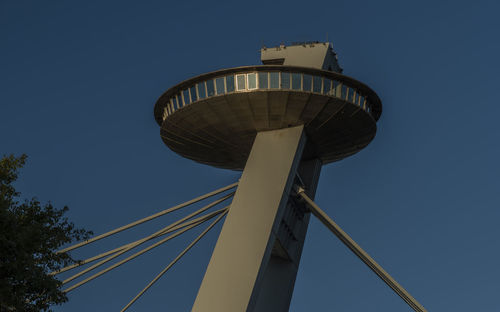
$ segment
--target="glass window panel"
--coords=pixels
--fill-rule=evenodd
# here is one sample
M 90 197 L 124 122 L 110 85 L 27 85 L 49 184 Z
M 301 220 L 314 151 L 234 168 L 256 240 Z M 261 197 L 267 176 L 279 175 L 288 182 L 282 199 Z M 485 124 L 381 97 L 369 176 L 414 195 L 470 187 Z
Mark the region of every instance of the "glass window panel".
M 163 120 L 167 119 L 166 118 L 169 114 L 168 115 L 168 110 L 166 106 L 164 108 L 163 116 Z
M 184 101 L 184 105 L 187 105 L 191 103 L 189 95 L 189 91 L 190 90 L 186 89 L 182 91 L 182 93 Z
M 341 85 L 341 97 L 342 99 L 346 99 L 347 91 L 347 87 L 345 85 Z
M 270 88 L 274 89 L 278 89 L 279 87 L 279 72 L 270 72 Z
M 168 105 L 169 105 L 169 106 L 174 108 L 174 111 L 175 111 L 175 107 L 173 105 L 173 103 L 172 98 L 171 100 Z
M 346 99 L 350 102 L 354 102 L 353 101 L 354 90 L 352 88 L 348 88 L 348 99 Z
M 290 89 L 290 73 L 282 72 L 281 73 L 281 88 L 284 89 Z
M 207 90 L 207 96 L 211 96 L 215 95 L 215 90 L 214 81 L 212 80 L 208 80 L 207 82 L 206 80 Z
M 234 92 L 234 75 L 228 75 L 230 76 L 226 76 L 226 84 L 227 92 Z
M 268 89 L 268 73 L 266 72 L 260 72 L 258 73 L 259 87 L 261 89 Z
M 300 73 L 292 73 L 292 89 L 297 90 L 301 90 L 302 78 Z
M 312 76 L 310 75 L 304 74 L 303 77 L 303 90 L 306 91 L 311 91 L 312 81 Z
M 245 88 L 245 75 L 236 75 L 236 79 L 237 87 L 236 85 L 238 91 L 240 90 L 244 90 Z
M 177 94 L 176 97 L 178 105 L 179 108 L 183 106 L 182 99 L 182 98 L 181 94 Z
M 248 84 L 248 89 L 256 89 L 257 87 L 257 74 L 255 73 L 249 73 L 251 74 L 247 74 Z
M 313 79 L 313 92 L 320 93 L 321 93 L 322 85 L 322 77 L 316 76 L 314 76 Z
M 174 96 L 171 100 L 172 104 L 173 102 L 173 107 L 176 108 L 180 108 L 180 107 L 177 102 L 177 98 L 175 97 Z
M 323 91 L 324 94 L 331 95 L 331 83 L 332 83 L 330 79 L 324 78 Z
M 220 78 L 216 78 L 215 83 L 216 81 L 216 90 L 218 95 L 226 93 L 225 92 L 224 77 L 218 77 Z
M 364 104 L 364 100 L 365 100 L 364 96 L 361 96 L 360 94 L 359 101 L 360 104 L 359 104 L 362 108 L 366 110 L 366 106 Z
M 197 84 L 198 94 L 200 99 L 202 99 L 206 97 L 205 84 L 204 82 Z
M 197 101 L 197 97 L 196 90 L 195 86 L 194 86 L 190 88 L 192 102 L 193 102 Z
M 333 80 L 332 82 L 332 86 L 331 95 L 335 96 L 339 97 L 338 96 L 340 93 L 340 85 L 338 81 Z

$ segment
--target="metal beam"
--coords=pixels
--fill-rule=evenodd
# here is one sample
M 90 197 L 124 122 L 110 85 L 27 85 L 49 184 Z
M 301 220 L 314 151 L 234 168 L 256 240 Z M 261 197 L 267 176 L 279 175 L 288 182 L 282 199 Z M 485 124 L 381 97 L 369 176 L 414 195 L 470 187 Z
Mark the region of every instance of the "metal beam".
M 219 199 L 186 216 L 180 219 L 160 230 L 144 238 L 137 241 L 124 249 L 93 265 L 70 277 L 62 281 L 63 285 L 96 268 L 127 252 L 132 249 L 148 241 L 177 226 L 187 220 L 197 215 L 226 200 L 231 197 L 234 193 L 231 193 Z
M 200 225 L 206 221 L 201 222 L 193 224 L 184 228 L 177 232 L 163 239 L 124 259 L 91 276 L 82 281 L 75 284 L 62 291 L 66 293 L 104 274 L 115 268 L 116 268 L 129 261 L 153 249 L 178 236 L 191 229 Z M 224 213 L 229 208 L 227 207 L 218 213 Z
M 134 297 L 121 311 L 122 312 L 126 311 L 129 307 L 143 295 L 153 284 L 157 281 L 176 263 L 209 231 L 227 214 L 227 210 L 226 210 L 214 221 L 194 240 L 182 251 L 177 255 L 175 259 L 170 262 L 149 284 Z
M 208 193 L 190 200 L 183 203 L 159 212 L 150 216 L 141 219 L 120 227 L 108 232 L 99 235 L 85 241 L 81 242 L 60 250 L 56 252 L 58 254 L 70 251 L 77 248 L 81 247 L 109 236 L 120 232 L 143 223 L 154 219 L 187 206 L 202 200 L 213 196 L 233 188 L 237 186 L 239 182 L 237 182 L 227 186 Z
M 301 196 L 309 205 L 313 214 L 354 253 L 376 274 L 391 288 L 416 312 L 427 312 L 427 310 L 397 282 L 372 258 L 344 231 L 323 211 L 305 194 L 305 190 L 299 186 L 297 189 L 297 194 Z
M 127 248 L 138 244 L 142 240 L 136 240 L 136 241 L 129 243 L 92 257 L 79 261 L 76 263 L 65 267 L 59 270 L 49 273 L 49 275 L 56 275 L 67 271 L 84 265 L 102 258 L 116 253 L 122 251 Z M 150 240 L 160 237 L 188 226 L 194 224 L 201 223 L 209 219 L 225 210 L 226 208 L 221 209 L 207 214 L 203 216 L 180 224 L 176 226 L 170 228 L 160 233 L 156 236 L 152 237 L 150 235 Z

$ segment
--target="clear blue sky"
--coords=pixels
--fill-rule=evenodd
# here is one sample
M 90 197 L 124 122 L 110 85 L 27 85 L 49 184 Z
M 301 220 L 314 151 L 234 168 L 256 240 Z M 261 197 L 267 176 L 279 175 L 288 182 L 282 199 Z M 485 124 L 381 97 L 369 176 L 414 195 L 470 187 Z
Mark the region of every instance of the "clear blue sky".
M 235 181 L 240 173 L 203 166 L 174 154 L 162 142 L 152 113 L 155 100 L 169 87 L 189 77 L 222 68 L 259 63 L 259 47 L 295 41 L 330 39 L 346 74 L 366 83 L 379 94 L 384 108 L 375 140 L 356 156 L 323 167 L 317 197 L 318 204 L 430 311 L 500 311 L 498 296 L 500 274 L 499 179 L 500 143 L 498 90 L 500 6 L 493 1 L 219 1 L 4 1 L 0 2 L 0 154 L 27 153 L 30 158 L 17 185 L 24 195 L 70 207 L 69 217 L 78 225 L 101 233 Z M 316 220 L 311 221 L 290 311 L 411 311 L 391 290 Z M 118 311 L 167 264 L 188 240 L 179 239 L 70 293 L 70 301 L 55 311 Z M 212 232 L 134 306 L 131 311 L 190 311 L 218 232 Z M 154 230 L 175 219 L 166 217 L 120 238 L 108 240 L 74 255 L 82 258 Z

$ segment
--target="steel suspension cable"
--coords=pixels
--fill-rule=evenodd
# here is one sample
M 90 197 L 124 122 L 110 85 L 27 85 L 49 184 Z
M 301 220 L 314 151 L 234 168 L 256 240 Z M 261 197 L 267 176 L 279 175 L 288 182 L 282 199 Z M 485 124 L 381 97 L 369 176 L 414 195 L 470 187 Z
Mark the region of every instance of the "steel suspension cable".
M 94 279 L 127 262 L 153 249 L 170 240 L 191 229 L 205 222 L 201 222 L 199 223 L 193 224 L 180 230 L 180 231 L 175 233 L 140 251 L 126 258 L 87 278 L 63 290 L 64 293 L 67 293 L 72 290 Z M 228 206 L 219 211 L 219 214 L 224 212 L 228 210 Z
M 376 274 L 392 289 L 416 312 L 427 312 L 427 310 L 397 282 L 372 258 L 344 231 L 323 211 L 305 194 L 305 190 L 299 186 L 297 189 L 297 194 L 301 196 L 305 200 L 309 206 L 313 215 L 315 216 L 355 254 Z
M 68 247 L 60 250 L 56 252 L 57 254 L 67 252 L 86 245 L 109 236 L 120 232 L 135 226 L 154 219 L 179 209 L 213 196 L 233 188 L 237 186 L 239 182 L 237 182 L 227 186 L 213 191 L 206 194 L 185 202 L 152 215 L 141 219 L 108 232 L 99 235 L 87 240 Z
M 189 219 L 197 215 L 226 200 L 235 194 L 232 192 L 194 212 L 188 215 L 160 230 L 140 240 L 126 248 L 91 266 L 72 276 L 62 281 L 63 285 L 96 268 L 104 264 L 121 255 L 145 242 L 172 228 Z
M 56 271 L 50 272 L 49 275 L 53 276 L 67 271 L 72 269 L 86 264 L 97 260 L 120 251 L 135 244 L 141 240 L 136 240 L 136 241 L 126 244 L 111 250 L 89 258 L 82 260 L 77 263 L 67 266 Z M 203 222 L 211 218 L 215 215 L 220 213 L 219 209 L 218 211 L 213 212 L 197 218 L 190 221 L 185 222 L 163 232 L 156 236 L 151 238 L 152 239 L 159 237 L 178 230 L 185 227 L 195 223 Z
M 227 214 L 227 209 L 214 221 L 194 240 L 180 253 L 178 254 L 176 258 L 165 267 L 150 283 L 130 301 L 121 311 L 122 312 L 126 311 L 132 304 L 136 301 L 157 281 L 176 263 L 200 240 L 205 234 L 209 231 Z

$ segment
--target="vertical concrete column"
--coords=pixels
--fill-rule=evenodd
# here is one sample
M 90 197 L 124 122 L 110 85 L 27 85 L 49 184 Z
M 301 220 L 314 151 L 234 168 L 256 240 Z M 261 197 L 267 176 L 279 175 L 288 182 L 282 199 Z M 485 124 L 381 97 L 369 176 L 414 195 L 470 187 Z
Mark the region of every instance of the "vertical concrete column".
M 256 303 L 252 311 L 257 312 L 288 312 L 293 292 L 302 252 L 310 217 L 310 213 L 308 208 L 292 194 L 289 198 L 283 217 L 282 216 L 278 231 L 273 231 L 272 235 L 275 241 L 270 259 L 266 266 Z M 294 181 L 305 189 L 307 194 L 310 198 L 314 198 L 322 164 L 319 159 L 301 160 L 297 173 L 300 178 Z
M 230 208 L 204 277 L 192 310 L 196 312 L 231 312 L 256 311 L 258 297 L 271 256 L 278 232 L 300 162 L 306 139 L 302 126 L 263 132 L 258 132 Z M 271 296 L 265 296 L 268 300 L 273 300 Z M 258 306 L 266 305 L 259 302 Z

